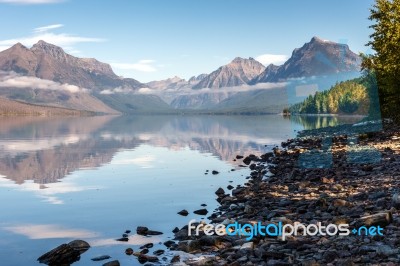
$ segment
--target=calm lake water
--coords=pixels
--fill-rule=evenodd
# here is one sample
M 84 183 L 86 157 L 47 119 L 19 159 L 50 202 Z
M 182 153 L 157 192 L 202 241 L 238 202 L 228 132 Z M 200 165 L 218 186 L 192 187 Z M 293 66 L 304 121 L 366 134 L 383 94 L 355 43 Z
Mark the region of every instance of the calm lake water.
M 260 154 L 270 150 L 274 145 L 294 136 L 295 132 L 301 129 L 340 123 L 337 118 L 305 119 L 286 119 L 276 115 L 265 116 L 166 116 L 45 118 L 41 117 L 0 117 L 0 256 L 2 265 L 41 265 L 35 260 L 41 255 L 59 245 L 75 239 L 87 240 L 92 246 L 75 265 L 103 265 L 89 259 L 101 255 L 108 255 L 120 261 L 122 265 L 138 265 L 136 257 L 124 255 L 125 248 L 130 247 L 137 251 L 141 244 L 164 242 L 172 237 L 172 229 L 176 226 L 181 227 L 193 219 L 200 220 L 202 216 L 194 215 L 192 211 L 202 208 L 200 204 L 206 204 L 210 214 L 217 206 L 215 191 L 220 187 L 242 184 L 249 173 L 248 169 L 239 167 L 240 162 L 232 161 L 236 155 Z M 155 237 L 144 237 L 131 234 L 129 243 L 115 242 L 127 228 L 134 232 L 137 226 L 146 226 L 153 230 L 162 231 L 163 235 Z M 185 208 L 191 213 L 186 218 L 176 214 Z M 219 175 L 205 175 L 206 170 L 219 170 Z M 165 247 L 156 244 L 152 251 Z

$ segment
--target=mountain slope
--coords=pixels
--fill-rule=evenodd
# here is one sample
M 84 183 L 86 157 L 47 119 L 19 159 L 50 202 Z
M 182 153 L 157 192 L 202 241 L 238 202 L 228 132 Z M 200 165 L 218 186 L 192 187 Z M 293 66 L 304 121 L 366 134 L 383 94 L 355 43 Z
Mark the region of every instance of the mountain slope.
M 329 41 L 323 40 L 317 37 L 313 37 L 310 42 L 305 44 L 300 48 L 294 50 L 291 57 L 284 64 L 274 71 L 265 71 L 251 82 L 254 84 L 261 82 L 276 82 L 286 80 L 291 78 L 295 78 L 326 75 L 345 72 L 354 72 L 360 70 L 361 58 L 356 54 L 352 52 L 346 44 L 341 44 Z
M 24 115 L 47 116 L 59 116 L 57 115 L 67 116 L 90 115 L 90 112 L 85 112 L 74 110 L 69 109 L 37 105 L 29 104 L 17 101 L 10 100 L 2 97 L 0 97 L 0 115 Z
M 215 89 L 217 88 L 238 86 L 242 85 L 247 84 L 253 79 L 259 75 L 264 71 L 265 67 L 260 63 L 253 58 L 245 59 L 237 57 L 230 63 L 217 69 L 217 70 L 206 76 L 197 84 L 192 89 L 211 88 Z
M 264 82 L 264 81 L 266 77 L 270 77 L 275 76 L 280 68 L 280 66 L 277 66 L 273 64 L 271 64 L 267 66 L 263 72 L 252 80 L 251 79 L 250 84 L 255 84 Z

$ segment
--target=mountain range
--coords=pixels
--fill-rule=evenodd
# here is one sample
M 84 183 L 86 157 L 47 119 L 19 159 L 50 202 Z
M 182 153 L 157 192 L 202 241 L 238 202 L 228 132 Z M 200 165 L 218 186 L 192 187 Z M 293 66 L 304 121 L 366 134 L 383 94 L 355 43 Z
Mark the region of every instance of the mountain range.
M 110 65 L 91 58 L 79 58 L 68 54 L 60 47 L 41 41 L 28 48 L 19 43 L 0 53 L 0 97 L 29 104 L 100 113 L 156 113 L 201 112 L 233 113 L 252 112 L 272 113 L 279 112 L 288 102 L 289 92 L 285 88 L 294 81 L 302 80 L 302 84 L 315 81 L 315 77 L 327 77 L 319 86 L 321 90 L 328 89 L 330 84 L 359 74 L 361 60 L 359 56 L 352 52 L 347 45 L 324 40 L 314 36 L 311 41 L 294 50 L 290 58 L 282 66 L 270 65 L 266 67 L 253 58 L 243 58 L 237 57 L 227 64 L 208 74 L 201 74 L 187 80 L 177 77 L 164 80 L 142 83 L 134 79 L 118 77 L 113 71 Z

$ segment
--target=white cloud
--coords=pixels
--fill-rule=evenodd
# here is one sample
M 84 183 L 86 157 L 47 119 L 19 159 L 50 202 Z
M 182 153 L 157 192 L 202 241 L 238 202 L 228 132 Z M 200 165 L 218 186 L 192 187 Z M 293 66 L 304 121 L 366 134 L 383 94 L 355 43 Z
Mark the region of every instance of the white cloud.
M 135 91 L 131 88 L 127 87 L 116 87 L 118 88 L 110 89 L 106 89 L 101 91 L 100 94 L 102 94 L 106 95 L 119 93 L 126 94 L 132 93 Z
M 67 91 L 73 93 L 83 92 L 87 92 L 90 90 L 83 88 L 77 86 L 68 84 L 67 83 L 63 84 L 49 80 L 42 79 L 35 77 L 24 76 L 20 76 L 13 72 L 6 74 L 0 72 L 0 87 L 23 88 L 29 88 L 47 90 L 56 90 Z
M 52 30 L 61 28 L 64 26 L 61 24 L 53 24 L 33 29 L 33 34 L 29 36 L 17 38 L 12 39 L 0 40 L 0 51 L 7 49 L 15 44 L 19 42 L 28 47 L 30 47 L 36 43 L 40 40 L 62 47 L 68 51 L 76 51 L 73 46 L 80 43 L 95 42 L 103 42 L 107 40 L 99 38 L 94 38 L 78 36 L 64 33 L 59 33 L 57 34 L 50 31 Z
M 64 26 L 63 24 L 55 24 L 51 25 L 40 27 L 34 29 L 34 32 L 41 33 L 39 32 L 44 32 L 54 29 L 60 28 Z
M 64 1 L 62 0 L 0 0 L 0 3 L 4 3 L 19 4 L 46 4 L 59 3 Z
M 287 61 L 288 58 L 290 58 L 286 55 L 267 54 L 263 54 L 256 57 L 255 59 L 261 63 L 266 66 L 270 65 L 268 64 L 280 65 Z
M 153 64 L 156 62 L 153 60 L 141 60 L 136 63 L 111 63 L 112 67 L 123 70 L 133 70 L 143 72 L 153 72 L 157 71 L 157 69 Z M 1 42 L 0 44 L 1 46 Z

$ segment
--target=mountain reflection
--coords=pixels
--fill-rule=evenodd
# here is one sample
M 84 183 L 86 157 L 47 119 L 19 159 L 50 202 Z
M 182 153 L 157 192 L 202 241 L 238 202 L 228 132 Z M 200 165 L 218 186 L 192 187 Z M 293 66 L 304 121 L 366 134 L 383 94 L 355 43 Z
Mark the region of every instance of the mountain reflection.
M 176 150 L 187 148 L 210 154 L 230 163 L 234 166 L 240 164 L 232 160 L 238 153 L 245 154 L 266 152 L 265 144 L 278 144 L 294 130 L 289 121 L 275 115 L 273 116 L 128 116 L 71 117 L 67 118 L 23 117 L 0 117 L 0 175 L 21 184 L 28 180 L 41 184 L 54 183 L 78 169 L 93 168 L 109 163 L 117 152 L 126 149 L 134 149 L 143 143 L 152 146 L 165 147 Z

